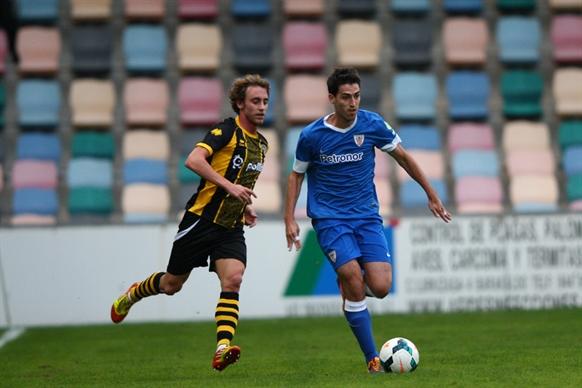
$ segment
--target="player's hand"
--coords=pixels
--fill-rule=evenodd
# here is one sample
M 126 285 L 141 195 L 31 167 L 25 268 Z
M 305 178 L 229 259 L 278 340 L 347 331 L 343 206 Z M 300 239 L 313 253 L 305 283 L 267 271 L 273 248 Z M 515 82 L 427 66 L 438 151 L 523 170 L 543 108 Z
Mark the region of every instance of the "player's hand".
M 431 211 L 435 217 L 442 219 L 444 222 L 448 223 L 452 220 L 452 216 L 451 215 L 446 209 L 439 198 L 435 197 L 430 199 L 429 200 L 428 206 Z
M 248 205 L 245 207 L 244 218 L 244 224 L 250 228 L 254 227 L 256 225 L 258 217 L 256 212 L 252 206 Z
M 250 189 L 241 185 L 237 184 L 232 184 L 227 190 L 229 194 L 245 204 L 252 204 L 252 197 L 257 197 L 255 193 Z
M 295 249 L 298 250 L 301 248 L 301 241 L 299 236 L 300 234 L 300 228 L 295 220 L 285 221 L 286 227 L 286 233 L 287 247 L 290 252 L 295 245 Z

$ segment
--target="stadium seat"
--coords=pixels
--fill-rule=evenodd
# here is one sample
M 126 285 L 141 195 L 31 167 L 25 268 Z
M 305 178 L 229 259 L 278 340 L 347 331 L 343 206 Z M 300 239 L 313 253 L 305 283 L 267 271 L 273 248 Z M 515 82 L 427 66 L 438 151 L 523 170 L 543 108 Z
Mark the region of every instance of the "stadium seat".
M 540 74 L 534 71 L 524 70 L 505 71 L 501 76 L 501 91 L 503 99 L 503 113 L 509 118 L 518 118 L 523 117 L 532 118 L 539 117 L 542 113 L 541 101 L 543 85 L 543 81 Z
M 52 75 L 58 71 L 60 62 L 61 44 L 61 38 L 58 30 L 51 27 L 24 27 L 19 30 L 17 38 L 17 49 L 20 59 L 18 66 L 21 73 L 34 75 L 41 74 Z
M 374 180 L 374 183 L 379 204 L 379 212 L 382 217 L 389 216 L 392 212 L 393 195 L 390 182 L 386 179 L 379 179 L 377 176 Z
M 401 72 L 394 77 L 393 88 L 392 92 L 394 97 L 396 114 L 397 118 L 405 120 L 428 120 L 434 118 L 436 113 L 437 86 L 436 77 L 432 74 Z
M 440 134 L 437 128 L 429 126 L 414 124 L 400 126 L 398 133 L 402 140 L 403 146 L 407 149 L 420 149 L 436 151 L 440 151 L 442 146 Z
M 165 126 L 167 122 L 167 114 L 169 103 L 169 96 L 168 85 L 165 80 L 145 79 L 130 79 L 125 81 L 124 101 L 126 116 L 126 121 L 129 126 Z
M 30 23 L 52 23 L 57 20 L 59 12 L 59 0 L 18 0 L 14 2 L 18 19 L 21 23 L 27 24 Z
M 446 81 L 446 90 L 448 101 L 449 116 L 453 119 L 458 120 L 481 119 L 488 118 L 489 112 L 490 80 L 486 73 L 482 72 L 466 71 L 457 71 L 449 74 Z
M 391 0 L 391 8 L 393 12 L 398 13 L 404 13 L 419 14 L 429 12 L 431 7 L 429 0 Z
M 127 71 L 134 73 L 160 73 L 165 70 L 167 63 L 166 54 L 167 56 L 168 45 L 165 27 L 161 25 L 153 25 L 138 24 L 127 26 L 123 32 L 123 50 L 125 58 L 125 66 Z
M 57 187 L 58 179 L 57 166 L 54 161 L 44 160 L 15 160 L 12 170 L 12 187 L 16 189 L 29 188 L 34 188 L 53 189 Z
M 72 113 L 72 124 L 77 127 L 110 127 L 113 123 L 113 113 L 115 101 L 115 96 L 112 81 L 107 80 L 87 79 L 77 79 L 72 82 L 69 101 Z
M 111 160 L 103 159 L 85 158 L 74 158 L 70 160 L 67 172 L 67 183 L 68 187 L 90 187 L 111 188 L 113 185 L 113 164 Z
M 452 65 L 483 65 L 486 60 L 486 53 L 489 40 L 489 33 L 484 19 L 478 18 L 455 17 L 453 18 L 446 18 L 443 27 L 443 42 L 446 62 Z
M 572 211 L 577 212 L 581 212 L 582 210 L 582 200 L 573 200 L 569 205 L 569 209 Z
M 314 22 L 298 21 L 296 22 L 290 22 L 286 23 L 283 29 L 283 45 L 285 57 L 285 65 L 288 70 L 320 70 L 324 68 L 326 60 L 326 49 L 328 42 L 326 30 L 324 24 L 320 22 Z
M 285 175 L 288 175 L 292 170 L 293 165 L 295 156 L 296 147 L 303 127 L 293 127 L 286 130 L 285 147 L 285 152 L 287 164 L 286 168 Z
M 496 151 L 492 150 L 468 150 L 459 150 L 452 155 L 452 173 L 455 178 L 459 178 L 471 176 L 488 177 L 495 177 L 499 176 L 500 167 L 498 157 Z
M 582 3 L 578 0 L 549 0 L 549 4 L 551 9 L 557 11 L 561 11 L 565 10 L 570 11 L 578 11 L 578 12 L 582 11 Z
M 17 104 L 19 116 L 18 124 L 23 127 L 37 128 L 42 127 L 56 127 L 59 123 L 59 116 L 61 104 L 60 84 L 55 80 L 23 80 L 18 84 L 17 93 Z
M 217 25 L 210 25 L 197 23 L 179 25 L 177 35 L 176 41 L 178 60 L 178 65 L 181 71 L 188 72 L 202 72 L 215 71 L 219 68 L 222 46 L 222 37 L 220 29 Z
M 241 72 L 253 71 L 254 72 L 264 72 L 270 69 L 273 64 L 274 36 L 274 32 L 270 24 L 262 23 L 250 23 L 235 24 L 232 28 L 232 44 L 233 64 L 236 69 Z
M 221 81 L 217 79 L 193 77 L 194 78 L 182 78 L 178 87 L 178 102 L 180 109 L 180 118 L 182 125 L 186 126 L 207 125 L 213 125 L 220 121 L 220 111 L 223 101 L 223 87 Z
M 165 12 L 165 4 L 164 0 L 125 0 L 125 17 L 130 20 L 151 20 L 158 21 L 164 18 Z
M 560 116 L 565 117 L 574 116 L 579 118 L 582 114 L 582 86 L 582 68 L 561 68 L 554 71 L 553 90 L 556 107 L 556 111 Z
M 455 152 L 463 149 L 490 150 L 494 149 L 495 145 L 493 130 L 488 124 L 472 123 L 459 123 L 451 125 L 448 131 L 448 147 L 450 152 Z
M 12 216 L 10 220 L 11 225 L 16 226 L 45 226 L 52 225 L 56 224 L 56 216 L 49 216 L 33 214 L 18 214 Z
M 204 20 L 213 19 L 217 17 L 219 13 L 218 0 L 178 0 L 178 16 L 183 19 L 197 19 Z
M 0 74 L 3 74 L 5 70 L 5 65 L 7 54 L 8 47 L 7 46 L 7 40 L 6 35 L 3 29 L 0 29 Z
M 381 103 L 383 88 L 378 75 L 374 74 L 375 73 L 360 72 L 361 89 L 362 93 L 361 92 L 360 108 L 368 110 L 375 111 L 379 110 L 380 103 Z
M 430 180 L 441 180 L 444 178 L 445 170 L 445 165 L 442 152 L 417 149 L 411 149 L 407 151 L 415 160 L 421 168 L 426 177 Z M 403 168 L 397 168 L 397 177 L 399 182 L 404 182 L 412 179 Z
M 569 176 L 574 175 L 578 175 L 582 174 L 582 146 L 573 146 L 566 149 L 563 154 L 562 159 L 563 168 L 565 173 Z
M 180 155 L 186 156 L 189 155 L 199 141 L 200 142 L 205 136 L 208 130 L 195 129 L 193 130 L 186 130 L 182 131 L 180 138 Z
M 570 146 L 577 145 L 582 145 L 582 120 L 573 120 L 571 121 L 565 121 L 560 124 L 558 132 L 559 144 L 563 150 Z
M 109 19 L 112 15 L 112 0 L 71 0 L 71 15 L 74 20 L 79 21 L 85 21 L 89 20 L 98 21 Z
M 483 8 L 483 0 L 444 0 L 443 5 L 445 12 L 453 14 L 458 13 L 480 13 Z
M 506 124 L 502 131 L 502 144 L 503 148 L 506 152 L 516 150 L 531 150 L 550 149 L 550 139 L 549 130 L 546 123 L 536 123 L 524 121 L 514 121 Z
M 399 66 L 413 66 L 426 65 L 430 63 L 432 58 L 433 31 L 429 22 L 424 19 L 395 19 L 391 24 L 391 28 L 392 44 L 394 48 L 393 57 L 395 64 Z
M 2 130 L 4 126 L 5 122 L 4 117 L 4 111 L 6 100 L 6 93 L 5 88 L 3 84 L 0 84 L 0 130 Z
M 281 209 L 283 196 L 281 192 L 279 181 L 264 180 L 262 176 L 258 180 L 253 190 L 260 199 L 253 202 L 254 208 L 258 212 L 259 216 L 263 213 L 278 213 Z
M 576 201 L 582 199 L 582 174 L 577 174 L 579 175 L 575 175 L 567 177 L 567 181 L 566 194 L 569 201 Z
M 582 63 L 582 15 L 555 15 L 552 20 L 550 36 L 553 48 L 554 59 L 561 64 Z
M 459 213 L 499 213 L 503 210 L 502 203 L 502 188 L 501 183 L 498 177 L 464 177 L 457 180 L 455 186 L 455 196 L 457 203 L 457 209 Z
M 286 109 L 286 117 L 289 122 L 294 123 L 307 123 L 320 117 L 329 111 L 329 103 L 327 95 L 327 89 L 326 80 L 323 76 L 305 75 L 293 75 L 285 77 L 284 93 L 284 97 Z
M 201 179 L 199 175 L 186 167 L 185 163 L 187 156 L 180 157 L 179 164 L 177 170 L 177 177 L 179 181 L 182 185 L 187 184 L 198 184 Z M 188 194 L 192 195 L 193 191 Z
M 283 8 L 284 12 L 287 17 L 321 17 L 324 12 L 324 0 L 283 0 Z
M 499 48 L 499 56 L 501 61 L 505 63 L 534 63 L 538 61 L 540 56 L 540 42 L 541 36 L 539 20 L 530 17 L 512 16 L 510 17 L 501 17 L 497 24 L 497 44 Z
M 497 8 L 502 11 L 533 11 L 535 8 L 536 0 L 496 0 Z
M 4 177 L 3 166 L 0 162 L 0 191 L 1 193 L 4 187 Z M 0 160 L 1 158 L 1 152 L 0 154 Z
M 106 24 L 101 25 L 79 25 L 74 27 L 70 36 L 71 42 L 71 52 L 72 68 L 75 73 L 82 75 L 102 75 L 110 72 L 112 67 L 113 49 L 114 41 L 112 28 Z
M 351 66 L 359 68 L 374 68 L 378 66 L 382 41 L 381 29 L 379 23 L 374 21 L 350 20 L 340 21 L 337 25 L 335 39 L 335 44 L 337 51 L 337 64 L 343 66 Z
M 57 194 L 55 189 L 34 188 L 24 188 L 20 189 L 15 189 L 13 194 L 12 209 L 12 213 L 17 215 L 22 214 L 49 215 L 55 216 L 58 211 L 58 201 Z
M 58 162 L 61 156 L 61 146 L 60 141 L 57 135 L 53 133 L 23 133 L 18 137 L 16 149 L 16 159 L 25 159 L 48 160 Z
M 128 223 L 147 223 L 166 222 L 170 206 L 170 196 L 168 187 L 163 185 L 141 184 L 132 184 L 123 187 L 122 194 L 122 201 L 121 205 L 123 213 L 124 221 Z
M 376 12 L 376 0 L 337 0 L 337 12 L 343 17 L 365 18 L 374 16 Z
M 78 132 L 74 134 L 72 138 L 71 153 L 74 158 L 85 157 L 103 158 L 108 159 L 113 159 L 115 155 L 115 142 L 111 133 L 105 133 L 93 131 L 88 131 L 86 132 Z
M 132 159 L 141 158 L 165 161 L 170 157 L 170 148 L 169 137 L 167 133 L 163 131 L 137 130 L 133 130 L 125 133 L 123 141 L 123 146 L 122 153 L 125 160 Z
M 421 186 L 416 182 L 412 180 L 406 180 L 400 187 L 399 197 L 401 206 L 405 209 L 419 209 L 417 208 L 427 209 L 428 201 L 425 193 Z M 430 180 L 431 185 L 435 190 L 444 204 L 448 203 L 448 197 L 445 183 L 441 180 Z
M 72 215 L 87 214 L 95 214 L 106 215 L 112 213 L 114 206 L 113 193 L 111 188 L 97 187 L 71 187 L 68 192 L 68 200 L 67 204 L 68 210 Z
M 264 18 L 270 16 L 271 12 L 271 2 L 268 0 L 231 0 L 231 11 L 234 17 L 239 18 Z
M 268 151 L 266 155 L 264 165 L 259 180 L 279 181 L 281 175 L 280 156 L 280 147 L 278 137 L 276 130 L 270 129 L 261 130 L 261 134 L 266 138 L 269 145 Z
M 556 159 L 552 151 L 549 149 L 539 149 L 529 150 L 527 149 L 506 151 L 506 160 L 505 164 L 507 169 L 508 176 L 511 178 L 520 175 L 550 175 L 555 173 Z
M 269 126 L 275 123 L 277 116 L 277 106 L 279 94 L 279 89 L 276 81 L 272 79 L 269 79 L 269 104 L 265 116 L 263 126 Z
M 515 210 L 521 212 L 556 211 L 557 205 L 559 194 L 558 185 L 554 175 L 524 175 L 513 177 L 510 182 L 509 196 Z
M 165 161 L 149 159 L 129 159 L 124 162 L 123 167 L 123 183 L 126 184 L 140 183 L 163 184 L 168 184 L 168 167 Z

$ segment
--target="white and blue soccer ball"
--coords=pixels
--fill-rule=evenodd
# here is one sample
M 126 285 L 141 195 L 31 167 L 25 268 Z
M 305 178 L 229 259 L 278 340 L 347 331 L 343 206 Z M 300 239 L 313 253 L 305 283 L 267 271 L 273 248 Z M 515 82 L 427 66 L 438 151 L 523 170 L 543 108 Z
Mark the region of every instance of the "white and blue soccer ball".
M 414 343 L 406 338 L 398 337 L 389 340 L 381 347 L 379 357 L 386 373 L 402 373 L 411 372 L 415 370 L 419 364 L 420 358 L 418 350 Z

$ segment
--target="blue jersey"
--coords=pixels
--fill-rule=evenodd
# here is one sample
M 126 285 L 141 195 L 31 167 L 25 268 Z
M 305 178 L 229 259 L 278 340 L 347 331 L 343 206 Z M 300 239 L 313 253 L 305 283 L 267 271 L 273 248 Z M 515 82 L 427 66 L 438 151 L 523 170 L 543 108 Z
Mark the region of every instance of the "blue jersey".
M 325 121 L 330 116 L 323 117 L 305 127 L 300 134 L 296 150 L 294 172 L 307 173 L 308 194 L 307 207 L 307 215 L 313 219 L 331 218 L 336 219 L 352 219 L 379 218 L 379 206 L 374 183 L 375 147 L 387 152 L 394 150 L 400 142 L 400 138 L 384 119 L 378 114 L 364 110 L 359 110 L 353 124 L 347 128 L 337 128 Z

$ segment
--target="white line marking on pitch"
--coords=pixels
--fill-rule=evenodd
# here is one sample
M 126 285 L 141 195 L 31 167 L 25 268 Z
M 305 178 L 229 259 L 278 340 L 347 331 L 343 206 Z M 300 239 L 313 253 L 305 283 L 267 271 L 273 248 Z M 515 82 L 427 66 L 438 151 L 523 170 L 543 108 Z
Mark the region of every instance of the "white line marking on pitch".
M 1 348 L 11 341 L 15 340 L 16 339 L 22 335 L 26 330 L 23 328 L 11 328 L 3 334 L 0 338 L 0 348 Z

